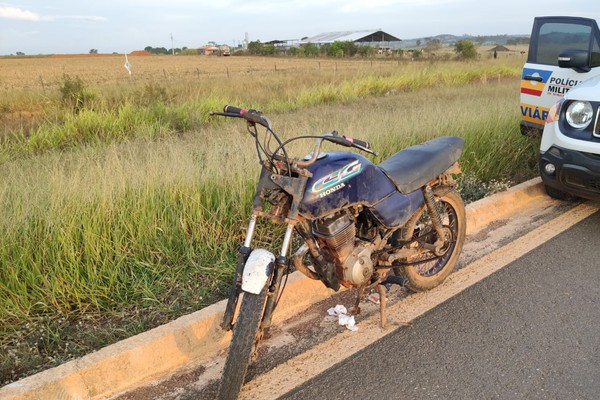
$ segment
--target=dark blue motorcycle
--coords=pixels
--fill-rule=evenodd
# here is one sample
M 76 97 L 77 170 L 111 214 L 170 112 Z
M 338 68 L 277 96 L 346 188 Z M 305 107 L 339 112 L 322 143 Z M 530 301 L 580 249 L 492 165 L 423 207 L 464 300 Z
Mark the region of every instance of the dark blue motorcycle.
M 299 136 L 283 142 L 273 131 L 271 121 L 260 112 L 225 105 L 223 112 L 211 114 L 246 119 L 248 132 L 254 137 L 259 158 L 262 167 L 244 243 L 239 250 L 237 265 L 222 325 L 225 330 L 234 329 L 219 391 L 219 399 L 236 399 L 241 389 L 249 363 L 259 341 L 270 327 L 273 313 L 281 292 L 283 277 L 291 266 L 337 292 L 341 286 L 357 289 L 357 299 L 353 312 L 359 312 L 359 304 L 365 290 L 377 287 L 380 297 L 381 326 L 385 327 L 386 284 L 400 284 L 417 291 L 428 290 L 440 284 L 451 272 L 458 260 L 465 239 L 466 216 L 463 202 L 456 190 L 454 175 L 460 173 L 458 161 L 465 143 L 460 137 L 442 137 L 404 149 L 377 165 L 359 154 L 348 152 L 320 153 L 321 144 L 326 141 L 377 155 L 368 142 L 332 133 L 316 136 Z M 275 255 L 268 250 L 252 248 L 252 241 L 259 216 L 287 226 L 279 254 Z M 308 138 L 317 139 L 313 152 L 304 158 L 292 158 L 285 149 L 291 141 Z M 302 239 L 303 245 L 289 258 L 293 232 Z M 266 129 L 264 140 L 259 139 L 258 124 Z M 238 300 L 243 292 L 238 317 L 233 323 Z

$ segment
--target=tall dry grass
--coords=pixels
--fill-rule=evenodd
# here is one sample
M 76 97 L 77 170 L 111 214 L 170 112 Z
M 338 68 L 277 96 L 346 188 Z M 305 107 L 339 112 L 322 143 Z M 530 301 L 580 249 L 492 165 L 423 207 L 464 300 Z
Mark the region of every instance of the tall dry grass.
M 369 68 L 365 61 L 357 61 L 358 68 L 347 68 L 341 71 L 314 69 L 314 65 L 303 70 L 288 69 L 275 72 L 262 70 L 226 79 L 215 79 L 204 82 L 181 80 L 113 86 L 106 84 L 96 89 L 85 86 L 82 78 L 62 75 L 61 97 L 46 97 L 50 100 L 38 106 L 38 111 L 30 111 L 32 124 L 8 124 L 0 144 L 0 161 L 50 150 L 74 147 L 84 144 L 109 143 L 136 137 L 157 138 L 197 129 L 208 122 L 208 111 L 219 108 L 226 102 L 259 109 L 269 113 L 286 111 L 342 102 L 354 102 L 370 97 L 412 91 L 427 87 L 456 87 L 472 82 L 494 80 L 518 76 L 519 70 L 514 63 L 504 65 L 480 62 L 470 63 L 449 62 L 439 63 L 383 63 L 377 68 Z M 81 82 L 81 86 L 72 85 L 73 81 Z M 7 113 L 8 117 L 18 115 L 14 112 Z

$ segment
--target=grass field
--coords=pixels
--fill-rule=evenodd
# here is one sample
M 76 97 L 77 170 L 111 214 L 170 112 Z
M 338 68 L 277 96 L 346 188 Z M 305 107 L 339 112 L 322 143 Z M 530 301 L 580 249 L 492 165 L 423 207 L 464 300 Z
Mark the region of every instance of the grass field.
M 0 146 L 0 242 L 0 383 L 5 383 L 63 362 L 223 299 L 233 270 L 235 251 L 242 238 L 258 168 L 252 142 L 241 122 L 208 118 L 208 110 L 219 110 L 226 103 L 261 109 L 271 117 L 282 138 L 332 131 L 369 140 L 381 154 L 372 161 L 377 162 L 407 146 L 440 135 L 464 136 L 467 145 L 462 157 L 464 197 L 475 199 L 494 189 L 535 176 L 536 141 L 519 134 L 518 90 L 521 62 L 516 56 L 475 62 L 429 62 L 304 60 L 251 58 L 147 57 L 132 60 L 134 74 L 130 79 L 122 65 L 124 56 L 72 59 L 0 59 L 2 91 L 0 113 L 5 131 Z M 66 75 L 80 78 L 89 96 L 77 112 L 60 94 Z M 313 142 L 296 145 L 291 152 L 304 155 Z M 259 239 L 266 241 L 273 233 L 268 226 L 259 232 Z
M 124 67 L 126 60 L 124 54 L 116 55 L 85 55 L 76 55 L 33 57 L 0 57 L 0 92 L 27 90 L 40 90 L 47 93 L 56 88 L 64 74 L 81 77 L 86 82 L 95 87 L 138 84 L 142 82 L 160 82 L 184 79 L 204 81 L 256 74 L 290 71 L 302 72 L 311 71 L 336 72 L 343 73 L 402 66 L 409 60 L 407 55 L 403 59 L 391 58 L 355 59 L 260 57 L 173 56 L 144 56 L 128 55 L 127 59 L 132 67 L 131 77 Z M 522 65 L 525 56 L 520 53 L 524 46 L 510 47 L 513 51 L 499 54 L 498 62 L 507 65 Z M 482 61 L 490 61 L 492 56 L 490 51 L 491 46 L 479 47 Z M 439 50 L 438 55 L 452 54 L 452 48 L 447 47 Z

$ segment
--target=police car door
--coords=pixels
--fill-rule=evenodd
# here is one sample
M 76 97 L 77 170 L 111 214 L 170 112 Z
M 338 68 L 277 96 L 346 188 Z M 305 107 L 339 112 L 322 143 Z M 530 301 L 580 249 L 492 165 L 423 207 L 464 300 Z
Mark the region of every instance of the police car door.
M 549 110 L 568 90 L 577 84 L 593 76 L 600 74 L 600 34 L 597 22 L 593 19 L 573 17 L 537 17 L 534 21 L 527 62 L 524 66 L 522 74 L 520 100 L 521 122 L 521 131 L 525 133 L 534 129 L 542 129 Z M 578 49 L 583 57 L 587 57 L 586 68 L 559 68 L 559 55 L 564 54 L 565 50 L 573 50 Z

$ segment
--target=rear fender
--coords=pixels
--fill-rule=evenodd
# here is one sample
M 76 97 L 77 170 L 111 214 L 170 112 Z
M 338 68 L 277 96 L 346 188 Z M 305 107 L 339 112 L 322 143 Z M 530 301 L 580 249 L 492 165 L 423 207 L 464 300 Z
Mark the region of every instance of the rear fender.
M 263 249 L 255 249 L 249 256 L 244 266 L 242 277 L 242 290 L 249 293 L 258 294 L 261 292 L 272 273 L 274 269 L 275 256 L 267 250 Z

